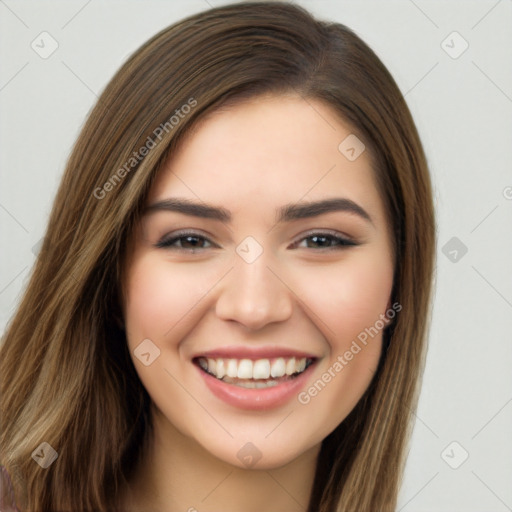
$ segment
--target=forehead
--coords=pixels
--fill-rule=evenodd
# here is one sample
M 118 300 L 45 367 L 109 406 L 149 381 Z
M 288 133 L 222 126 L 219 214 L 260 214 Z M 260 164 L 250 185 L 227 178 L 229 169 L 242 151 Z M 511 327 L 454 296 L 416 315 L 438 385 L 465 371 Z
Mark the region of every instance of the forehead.
M 377 189 L 370 158 L 366 150 L 351 162 L 339 148 L 341 142 L 354 133 L 351 127 L 342 121 L 331 108 L 321 101 L 295 96 L 262 96 L 220 109 L 205 118 L 186 136 L 157 177 L 150 193 L 149 202 L 156 201 L 172 196 L 200 200 L 225 206 L 234 212 L 267 207 L 273 208 L 285 203 L 344 196 L 363 204 L 373 217 L 383 216 L 383 205 Z

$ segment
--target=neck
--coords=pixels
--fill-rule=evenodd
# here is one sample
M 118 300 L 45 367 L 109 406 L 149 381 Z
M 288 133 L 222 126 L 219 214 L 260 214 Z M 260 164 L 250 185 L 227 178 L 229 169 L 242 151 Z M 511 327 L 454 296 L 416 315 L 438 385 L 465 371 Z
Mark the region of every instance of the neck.
M 207 451 L 193 439 L 182 434 L 161 415 L 153 414 L 154 434 L 126 493 L 123 510 L 127 512 L 212 512 L 220 510 L 224 512 L 283 512 L 303 512 L 307 509 L 315 475 L 316 461 L 320 446 L 315 446 L 284 466 L 270 469 L 243 469 L 220 460 Z

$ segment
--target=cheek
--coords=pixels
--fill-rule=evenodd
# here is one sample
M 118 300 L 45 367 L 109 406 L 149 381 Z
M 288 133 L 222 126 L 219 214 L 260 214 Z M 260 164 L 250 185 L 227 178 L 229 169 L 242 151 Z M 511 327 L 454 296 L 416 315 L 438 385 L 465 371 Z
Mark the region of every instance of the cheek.
M 383 330 L 387 324 L 382 321 L 382 317 L 386 312 L 393 282 L 392 267 L 389 263 L 355 258 L 352 262 L 346 261 L 334 268 L 324 269 L 321 276 L 318 269 L 303 282 L 302 292 L 303 302 L 317 319 L 315 323 L 322 332 L 326 341 L 326 355 L 319 363 L 316 379 L 311 384 L 298 398 L 300 403 L 305 406 L 309 415 L 325 419 L 319 427 L 325 436 L 342 422 L 355 406 L 368 387 L 377 368 L 381 354 Z M 322 283 L 322 287 L 314 286 L 314 282 Z
M 180 313 L 176 309 L 178 294 L 175 281 L 171 287 L 170 279 L 159 268 L 158 264 L 153 265 L 147 264 L 142 260 L 132 266 L 127 284 L 126 323 L 129 341 L 135 344 L 139 338 L 159 338 L 164 332 L 164 326 L 171 327 L 173 318 Z
M 210 305 L 206 298 L 209 291 L 218 279 L 216 273 L 204 268 L 200 273 L 195 265 L 178 264 L 148 255 L 140 255 L 132 261 L 126 282 L 125 322 L 129 349 L 137 374 L 152 400 L 175 424 L 179 424 L 181 411 L 190 406 L 190 397 L 182 392 L 173 375 L 177 376 L 178 381 L 182 381 L 181 372 L 182 357 L 180 352 L 181 342 L 194 327 Z M 143 352 L 139 345 L 152 354 L 148 365 L 136 355 Z M 149 339 L 157 348 L 152 345 L 142 345 L 143 340 Z
M 172 263 L 148 257 L 140 257 L 131 267 L 127 282 L 127 298 L 125 308 L 126 325 L 130 344 L 136 344 L 138 339 L 151 338 L 159 345 L 165 341 L 175 340 L 177 344 L 180 339 L 177 335 L 190 321 L 194 314 L 197 305 L 208 290 L 209 276 L 203 271 L 200 275 L 193 266 L 181 265 L 179 271 L 173 271 Z
M 323 332 L 329 343 L 332 354 L 346 350 L 346 346 L 362 332 L 374 325 L 386 311 L 392 288 L 393 282 L 392 266 L 386 262 L 381 264 L 368 260 L 354 258 L 350 261 L 342 262 L 338 265 L 312 270 L 310 275 L 306 272 L 302 274 L 300 287 L 302 300 L 311 310 L 318 319 L 316 323 Z

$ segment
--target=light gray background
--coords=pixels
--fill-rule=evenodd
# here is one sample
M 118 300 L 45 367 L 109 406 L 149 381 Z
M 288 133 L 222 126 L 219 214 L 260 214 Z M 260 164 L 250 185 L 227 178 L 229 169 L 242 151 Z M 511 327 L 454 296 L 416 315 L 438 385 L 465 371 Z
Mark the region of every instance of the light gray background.
M 438 220 L 437 286 L 426 373 L 398 511 L 500 512 L 512 509 L 512 347 L 510 334 L 512 327 L 512 229 L 512 1 L 322 1 L 306 0 L 298 2 L 320 17 L 346 23 L 373 47 L 395 77 L 415 117 L 428 157 L 434 183 Z M 92 104 L 122 62 L 150 36 L 185 16 L 227 2 L 210 0 L 184 1 L 26 1 L 0 0 L 0 34 L 2 62 L 0 80 L 0 184 L 0 298 L 2 331 L 14 311 L 35 259 L 32 249 L 42 237 L 56 189 L 72 145 Z M 30 47 L 45 30 L 58 42 L 59 48 L 45 60 Z M 464 42 L 450 33 L 457 31 L 470 47 L 456 59 Z M 443 246 L 456 236 L 460 247 Z M 462 255 L 460 242 L 469 249 Z

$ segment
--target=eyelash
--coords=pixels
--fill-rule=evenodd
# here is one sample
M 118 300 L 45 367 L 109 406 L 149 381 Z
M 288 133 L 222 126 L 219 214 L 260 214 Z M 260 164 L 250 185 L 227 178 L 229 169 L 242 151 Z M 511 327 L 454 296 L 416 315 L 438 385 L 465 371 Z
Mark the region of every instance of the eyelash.
M 213 247 L 218 247 L 206 237 L 198 233 L 190 231 L 191 232 L 182 232 L 175 234 L 171 237 L 167 236 L 163 237 L 160 241 L 155 244 L 155 247 L 165 249 L 169 249 L 192 253 L 211 248 L 212 247 L 187 248 L 176 246 L 175 243 L 189 237 L 202 240 L 207 242 Z M 333 233 L 317 231 L 309 233 L 291 245 L 295 248 L 302 242 L 315 237 L 328 239 L 332 242 L 335 242 L 335 245 L 329 245 L 328 247 L 312 248 L 313 250 L 322 251 L 342 250 L 348 247 L 360 245 L 351 239 L 342 237 Z

